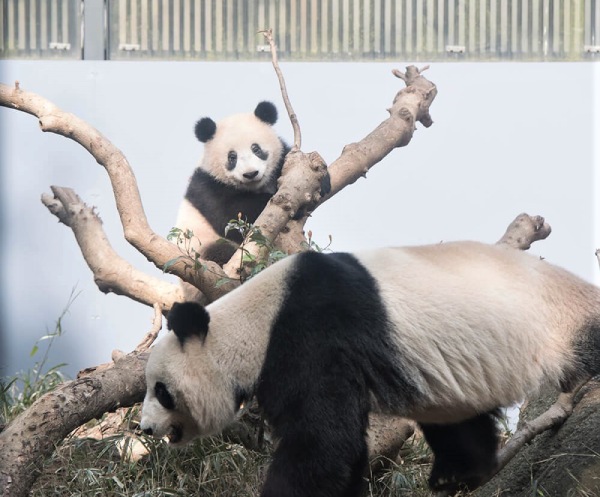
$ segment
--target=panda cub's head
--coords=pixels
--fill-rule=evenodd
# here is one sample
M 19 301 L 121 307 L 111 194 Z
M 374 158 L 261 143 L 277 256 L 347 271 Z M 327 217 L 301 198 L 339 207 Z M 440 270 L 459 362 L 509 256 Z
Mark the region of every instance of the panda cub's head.
M 272 128 L 277 120 L 277 110 L 271 102 L 263 101 L 258 104 L 254 113 L 238 114 L 226 118 L 216 123 L 209 117 L 202 118 L 195 124 L 195 136 L 205 144 L 204 155 L 199 167 L 221 182 L 242 190 L 273 193 L 276 189 L 275 182 L 280 173 L 287 147 Z
M 158 438 L 168 437 L 170 443 L 174 445 L 184 445 L 196 437 L 218 433 L 233 421 L 243 400 L 230 376 L 220 365 L 218 359 L 214 357 L 206 343 L 210 318 L 205 309 L 196 303 L 174 304 L 168 318 L 168 328 L 174 331 L 169 333 L 153 347 L 146 366 L 146 394 L 143 404 L 140 427 L 143 432 Z

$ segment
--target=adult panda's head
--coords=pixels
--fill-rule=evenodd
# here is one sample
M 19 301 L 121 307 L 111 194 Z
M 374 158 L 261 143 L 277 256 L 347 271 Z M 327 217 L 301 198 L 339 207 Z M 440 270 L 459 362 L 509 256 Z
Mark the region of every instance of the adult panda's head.
M 278 118 L 276 107 L 270 102 L 264 101 L 259 103 L 253 113 L 238 114 L 225 118 L 217 123 L 209 117 L 202 118 L 195 124 L 195 134 L 199 141 L 205 144 L 203 156 L 200 167 L 222 183 L 244 190 L 255 192 L 274 192 L 274 182 L 280 174 L 287 147 L 277 134 L 273 128 Z
M 167 318 L 168 328 L 174 330 L 154 346 L 147 362 L 146 371 L 147 390 L 143 405 L 140 427 L 145 433 L 159 438 L 168 437 L 170 443 L 176 445 L 186 444 L 194 438 L 219 432 L 232 422 L 243 400 L 229 374 L 224 371 L 206 343 L 209 338 L 209 315 L 201 305 L 191 302 L 174 305 Z

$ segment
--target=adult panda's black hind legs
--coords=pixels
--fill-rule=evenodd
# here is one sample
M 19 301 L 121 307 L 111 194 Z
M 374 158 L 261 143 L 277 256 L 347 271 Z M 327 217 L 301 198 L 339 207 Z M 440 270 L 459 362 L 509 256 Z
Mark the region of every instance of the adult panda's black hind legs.
M 497 454 L 499 443 L 498 424 L 497 420 L 499 412 L 491 411 L 459 423 L 451 424 L 419 424 L 426 440 L 434 454 L 434 461 L 429 480 L 430 488 L 435 491 L 447 491 L 450 495 L 461 490 L 472 490 L 483 484 L 496 469 L 497 463 Z

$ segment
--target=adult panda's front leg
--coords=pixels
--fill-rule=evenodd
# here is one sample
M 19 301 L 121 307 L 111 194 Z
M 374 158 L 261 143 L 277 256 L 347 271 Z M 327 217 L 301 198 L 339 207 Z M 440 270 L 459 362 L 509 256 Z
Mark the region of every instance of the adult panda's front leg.
M 368 460 L 367 446 L 364 438 L 359 437 L 353 440 L 333 439 L 326 440 L 323 433 L 298 433 L 293 436 L 288 436 L 280 441 L 273 458 L 262 492 L 260 497 L 357 497 L 362 495 L 365 484 L 364 475 Z
M 366 387 L 359 374 L 353 375 L 344 374 L 343 370 L 353 370 L 353 366 L 340 357 L 330 357 L 331 361 L 321 362 L 319 367 L 314 363 L 303 371 L 311 374 L 298 376 L 295 381 L 284 374 L 262 381 L 259 387 L 259 400 L 271 425 L 278 442 L 262 493 L 260 497 L 358 497 L 363 492 L 368 461 L 366 434 L 369 407 Z M 268 398 L 260 394 L 268 391 L 272 394 Z M 325 369 L 322 364 L 329 364 Z

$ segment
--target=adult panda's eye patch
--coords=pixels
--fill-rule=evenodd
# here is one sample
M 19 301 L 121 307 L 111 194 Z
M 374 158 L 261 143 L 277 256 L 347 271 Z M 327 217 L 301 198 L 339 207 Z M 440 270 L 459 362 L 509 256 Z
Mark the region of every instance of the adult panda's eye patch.
M 165 409 L 172 410 L 175 408 L 175 403 L 173 398 L 169 392 L 165 384 L 161 382 L 157 382 L 154 389 L 156 398 L 159 402 Z

